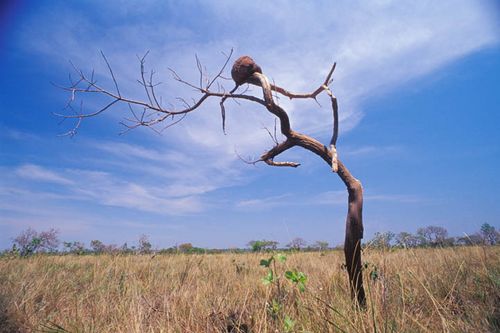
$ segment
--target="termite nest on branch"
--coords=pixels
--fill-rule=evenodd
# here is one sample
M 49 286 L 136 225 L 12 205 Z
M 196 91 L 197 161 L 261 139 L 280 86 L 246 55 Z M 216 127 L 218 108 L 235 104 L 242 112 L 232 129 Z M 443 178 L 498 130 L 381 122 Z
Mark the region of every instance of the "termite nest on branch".
M 232 78 L 237 86 L 241 85 L 247 81 L 255 72 L 261 73 L 262 75 L 262 70 L 260 66 L 256 64 L 252 58 L 248 56 L 242 56 L 235 61 L 232 68 L 231 73 Z

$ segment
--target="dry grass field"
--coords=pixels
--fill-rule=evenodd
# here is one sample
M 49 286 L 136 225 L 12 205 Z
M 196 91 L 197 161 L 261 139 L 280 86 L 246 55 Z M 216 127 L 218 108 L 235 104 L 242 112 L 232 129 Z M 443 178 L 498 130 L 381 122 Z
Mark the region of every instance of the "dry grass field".
M 0 258 L 0 325 L 3 332 L 228 332 L 301 332 L 500 332 L 500 247 L 468 247 L 460 248 L 380 251 L 366 250 L 363 257 L 366 263 L 365 276 L 368 302 L 365 311 L 352 306 L 348 291 L 346 273 L 342 268 L 343 255 L 338 250 L 322 253 L 288 253 L 286 263 L 276 261 L 275 273 L 279 280 L 265 286 L 262 279 L 268 271 L 258 263 L 271 254 L 164 255 L 94 256 L 36 256 L 29 258 Z M 283 276 L 284 271 L 294 268 L 307 274 L 306 290 L 302 292 Z

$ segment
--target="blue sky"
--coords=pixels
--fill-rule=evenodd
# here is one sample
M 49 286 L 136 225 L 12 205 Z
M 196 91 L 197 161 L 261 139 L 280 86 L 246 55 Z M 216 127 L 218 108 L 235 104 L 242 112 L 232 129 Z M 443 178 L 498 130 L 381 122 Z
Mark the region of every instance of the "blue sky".
M 119 120 L 128 115 L 126 107 L 118 106 L 97 118 L 85 120 L 75 138 L 57 136 L 72 126 L 51 115 L 62 110 L 69 96 L 49 83 L 67 83 L 71 60 L 85 71 L 94 68 L 99 82 L 110 84 L 99 50 L 108 56 L 120 83 L 122 93 L 135 98 L 145 98 L 136 81 L 140 72 L 137 57 L 150 50 L 147 66 L 156 70 L 163 83 L 158 89 L 164 100 L 176 103 L 175 96 L 196 97 L 195 93 L 171 80 L 167 67 L 175 68 L 185 79 L 197 81 L 195 52 L 212 74 L 224 60 L 222 53 L 234 48 L 235 56 L 250 54 L 277 84 L 296 91 L 312 91 L 323 80 L 333 61 L 338 62 L 332 87 L 340 103 L 341 132 L 338 143 L 339 156 L 365 187 L 364 223 L 366 240 L 377 231 L 415 231 L 419 226 L 436 225 L 446 227 L 452 235 L 475 232 L 484 221 L 500 228 L 498 167 L 500 163 L 500 25 L 498 4 L 486 1 L 335 1 L 295 2 L 169 1 L 14 1 L 0 5 L 0 58 L 2 65 L 0 105 L 0 248 L 8 247 L 13 237 L 28 226 L 40 230 L 57 227 L 62 239 L 134 244 L 142 233 L 148 235 L 155 246 L 166 247 L 185 242 L 204 247 L 244 246 L 250 239 L 275 239 L 283 245 L 296 236 L 310 241 L 325 240 L 335 245 L 343 241 L 347 194 L 339 178 L 317 157 L 295 148 L 281 158 L 302 162 L 302 166 L 294 170 L 244 164 L 236 155 L 256 157 L 274 145 L 263 128 L 273 126 L 273 118 L 265 110 L 250 104 L 227 103 L 227 135 L 222 134 L 219 107 L 213 100 L 162 135 L 141 128 L 122 136 Z M 322 107 L 310 101 L 278 101 L 290 114 L 293 127 L 328 144 L 332 117 L 327 98 L 320 100 Z M 94 110 L 103 101 L 92 97 L 84 99 L 86 111 Z

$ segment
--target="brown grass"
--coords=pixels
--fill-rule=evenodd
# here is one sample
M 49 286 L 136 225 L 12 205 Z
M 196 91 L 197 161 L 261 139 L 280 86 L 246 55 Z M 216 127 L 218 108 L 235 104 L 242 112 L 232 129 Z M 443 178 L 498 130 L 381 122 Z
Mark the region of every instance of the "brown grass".
M 174 255 L 142 256 L 37 256 L 30 258 L 0 258 L 0 332 L 29 332 L 36 331 L 65 332 L 55 330 L 56 324 L 70 332 L 226 332 L 228 326 L 239 327 L 250 332 L 284 332 L 284 315 L 289 316 L 295 323 L 292 332 L 494 332 L 500 329 L 500 247 L 470 247 L 465 248 L 402 250 L 384 252 L 365 250 L 364 261 L 369 263 L 365 271 L 368 303 L 365 311 L 352 306 L 347 286 L 346 272 L 341 269 L 343 257 L 341 252 L 287 254 L 288 260 L 276 268 L 279 273 L 289 268 L 296 268 L 308 275 L 307 290 L 301 294 L 288 280 L 280 279 L 280 296 L 276 286 L 265 286 L 261 280 L 267 271 L 258 262 L 269 254 Z M 270 306 L 274 297 L 282 303 L 281 309 L 273 316 Z

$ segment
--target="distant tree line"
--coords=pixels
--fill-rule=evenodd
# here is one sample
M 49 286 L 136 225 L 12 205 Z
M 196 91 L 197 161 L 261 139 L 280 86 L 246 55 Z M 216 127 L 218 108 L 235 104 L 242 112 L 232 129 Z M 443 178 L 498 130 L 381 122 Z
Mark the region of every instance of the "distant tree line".
M 45 253 L 60 254 L 74 254 L 78 255 L 93 254 L 171 254 L 180 253 L 189 254 L 235 252 L 266 252 L 279 250 L 284 251 L 324 251 L 330 249 L 342 249 L 342 244 L 332 248 L 327 241 L 319 241 L 309 244 L 302 238 L 298 237 L 293 239 L 283 247 L 279 249 L 279 242 L 272 240 L 253 240 L 247 243 L 247 249 L 234 248 L 230 249 L 207 249 L 194 246 L 190 243 L 182 243 L 169 248 L 159 249 L 154 249 L 147 235 L 140 235 L 137 245 L 130 246 L 126 243 L 120 246 L 113 244 L 105 244 L 99 240 L 92 240 L 88 249 L 82 241 L 60 242 L 58 235 L 58 231 L 54 229 L 39 232 L 29 227 L 14 238 L 12 248 L 1 253 L 5 255 L 13 255 L 26 256 Z M 475 234 L 458 237 L 449 237 L 447 229 L 437 226 L 429 226 L 417 229 L 415 234 L 403 231 L 396 234 L 390 231 L 375 233 L 374 237 L 366 243 L 364 247 L 381 249 L 396 248 L 439 247 L 481 245 L 495 245 L 500 244 L 500 232 L 493 226 L 485 222 Z
M 296 237 L 286 244 L 284 248 L 279 248 L 281 250 L 285 250 L 302 251 L 300 250 L 309 251 L 323 251 L 329 249 L 329 243 L 326 241 L 316 241 L 315 243 L 309 244 L 302 238 Z M 251 240 L 247 245 L 251 251 L 255 252 L 272 251 L 279 249 L 278 248 L 279 242 L 270 240 Z
M 404 231 L 396 234 L 390 231 L 375 233 L 374 237 L 368 242 L 366 246 L 380 249 L 393 247 L 402 248 L 431 247 L 467 246 L 472 245 L 497 245 L 500 241 L 500 233 L 491 224 L 485 223 L 481 225 L 479 231 L 473 234 L 456 237 L 449 237 L 448 232 L 445 228 L 438 226 L 429 226 L 417 229 L 415 234 Z

